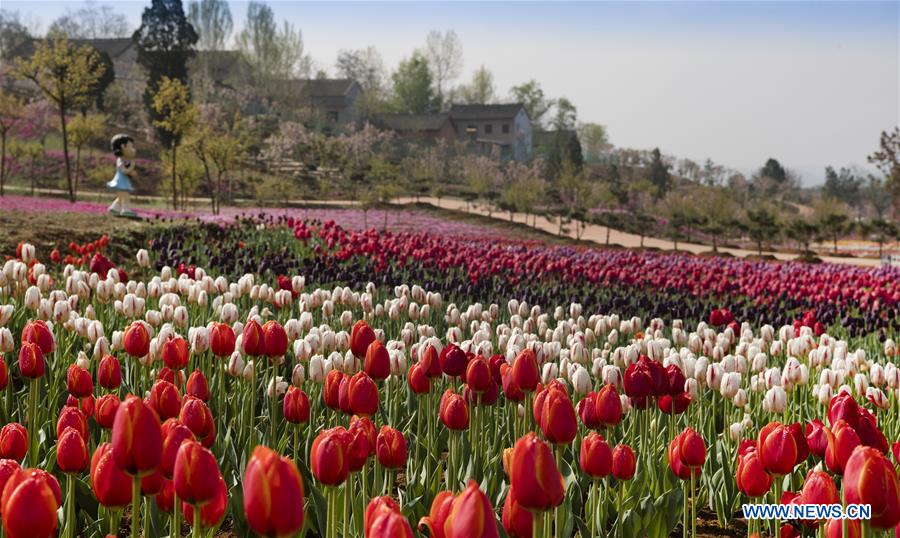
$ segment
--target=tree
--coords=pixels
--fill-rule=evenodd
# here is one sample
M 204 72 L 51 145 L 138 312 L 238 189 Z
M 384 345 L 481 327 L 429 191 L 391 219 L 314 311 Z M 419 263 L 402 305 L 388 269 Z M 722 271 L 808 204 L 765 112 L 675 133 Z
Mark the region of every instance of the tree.
M 152 105 L 154 111 L 159 119 L 154 121 L 154 125 L 158 130 L 167 134 L 171 151 L 171 172 L 173 203 L 173 209 L 177 209 L 178 203 L 177 178 L 177 149 L 183 138 L 194 127 L 199 115 L 197 106 L 191 103 L 188 88 L 181 80 L 164 77 L 159 85 L 159 89 L 154 96 Z
M 340 78 L 356 80 L 362 88 L 363 92 L 358 102 L 361 113 L 365 116 L 370 116 L 382 112 L 385 107 L 386 73 L 382 56 L 375 47 L 371 46 L 364 49 L 348 50 L 341 50 L 338 55 L 335 67 Z
M 663 162 L 659 148 L 654 148 L 648 172 L 648 179 L 654 186 L 656 190 L 656 199 L 662 199 L 671 188 L 671 179 L 668 169 L 671 166 Z
M 809 247 L 810 244 L 815 237 L 819 230 L 816 223 L 802 216 L 798 216 L 791 219 L 785 230 L 787 236 L 791 239 L 795 240 L 800 248 L 801 252 L 801 257 L 805 257 L 811 254 Z
M 96 141 L 103 136 L 106 124 L 106 116 L 99 114 L 81 114 L 73 117 L 69 122 L 69 131 L 71 139 L 71 144 L 76 148 L 75 173 L 75 191 L 78 192 L 80 181 L 82 175 L 81 162 L 81 151 L 84 146 Z
M 442 108 L 445 86 L 460 75 L 463 65 L 462 45 L 455 31 L 451 30 L 443 32 L 432 30 L 428 34 L 423 52 L 424 57 L 430 70 L 436 91 L 437 106 Z
M 503 172 L 505 180 L 505 185 L 500 197 L 502 203 L 510 213 L 510 221 L 512 222 L 514 212 L 518 211 L 525 214 L 525 220 L 527 225 L 528 216 L 535 214 L 535 207 L 542 197 L 546 184 L 540 176 L 542 166 L 540 162 L 536 160 L 529 164 L 520 163 L 515 161 L 509 161 L 504 165 Z
M 233 20 L 229 5 L 226 0 L 195 0 L 189 5 L 188 18 L 199 36 L 198 45 L 199 50 L 213 51 L 223 49 L 233 29 Z
M 512 87 L 510 91 L 512 99 L 516 102 L 522 103 L 528 115 L 534 130 L 539 129 L 541 125 L 541 120 L 546 113 L 553 105 L 553 101 L 545 97 L 545 95 L 538 82 L 532 79 L 520 85 Z
M 761 205 L 754 209 L 748 210 L 747 215 L 747 226 L 750 238 L 756 243 L 759 256 L 762 256 L 762 248 L 764 243 L 770 243 L 776 239 L 780 231 L 780 226 L 774 213 L 766 205 Z
M 472 80 L 468 85 L 462 87 L 460 91 L 461 97 L 464 102 L 470 104 L 488 104 L 495 100 L 494 76 L 483 64 L 474 72 Z
M 109 5 L 98 6 L 95 1 L 89 0 L 81 8 L 74 12 L 67 9 L 66 14 L 58 18 L 51 27 L 63 32 L 71 39 L 98 39 L 126 37 L 130 32 L 129 26 L 125 16 L 117 12 Z
M 234 134 L 236 127 L 227 130 L 219 127 L 223 122 L 212 114 L 208 113 L 200 117 L 200 127 L 193 131 L 186 143 L 187 147 L 200 163 L 206 183 L 213 214 L 219 214 L 221 205 L 220 195 L 227 175 L 235 166 L 244 150 L 243 145 L 239 137 Z
M 573 103 L 566 97 L 561 97 L 555 101 L 555 112 L 551 124 L 552 128 L 557 131 L 574 130 L 577 122 L 577 109 Z
M 173 142 L 171 135 L 167 130 L 157 126 L 162 119 L 154 105 L 154 101 L 164 80 L 177 80 L 187 84 L 187 62 L 193 55 L 193 48 L 199 38 L 193 26 L 187 19 L 184 13 L 181 0 L 152 0 L 151 6 L 144 9 L 142 16 L 142 23 L 132 36 L 138 50 L 137 61 L 145 70 L 148 78 L 143 100 L 149 112 L 152 124 L 157 127 L 157 134 L 164 146 L 171 146 Z
M 759 172 L 759 176 L 766 178 L 770 178 L 774 180 L 779 184 L 784 183 L 787 178 L 787 172 L 777 160 L 773 158 L 769 158 Z
M 415 53 L 408 59 L 401 61 L 397 69 L 392 76 L 396 106 L 401 112 L 420 114 L 434 110 L 437 99 L 433 93 L 432 84 L 432 78 L 427 61 L 420 53 Z
M 734 224 L 737 211 L 737 206 L 727 189 L 720 187 L 709 187 L 702 190 L 697 198 L 704 218 L 702 229 L 712 237 L 713 243 L 713 252 L 718 252 L 718 243 L 721 236 L 728 234 L 730 227 Z
M 577 129 L 578 137 L 580 141 L 585 162 L 592 163 L 600 161 L 603 155 L 608 151 L 611 146 L 609 142 L 607 130 L 605 126 L 595 123 L 581 123 Z
M 81 107 L 87 100 L 103 75 L 104 69 L 95 50 L 86 45 L 76 47 L 70 43 L 65 35 L 58 32 L 51 32 L 47 39 L 38 42 L 34 54 L 29 58 L 19 58 L 16 63 L 19 74 L 35 83 L 45 97 L 56 105 L 58 111 L 63 142 L 63 149 L 67 183 L 70 201 L 75 203 L 75 192 L 69 155 L 69 143 L 66 116 L 71 110 Z
M 885 176 L 884 187 L 891 197 L 895 218 L 900 204 L 900 127 L 895 127 L 890 133 L 886 131 L 882 132 L 880 138 L 880 148 L 868 157 L 868 161 L 876 165 Z
M 856 206 L 860 200 L 860 193 L 862 185 L 862 178 L 857 177 L 853 170 L 846 168 L 842 168 L 837 173 L 833 167 L 827 166 L 825 170 L 826 180 L 822 190 L 823 196 L 828 197 L 846 202 L 849 206 Z
M 561 172 L 557 180 L 557 187 L 558 195 L 564 209 L 559 216 L 559 234 L 562 235 L 565 220 L 575 220 L 579 223 L 576 227 L 576 238 L 580 239 L 587 226 L 589 210 L 593 209 L 596 202 L 593 192 L 593 187 L 581 171 L 571 161 L 565 160 Z
M 13 129 L 22 119 L 22 105 L 20 100 L 14 95 L 0 88 L 0 196 L 4 196 L 4 191 L 6 168 L 7 142 L 7 138 L 9 134 Z
M 887 242 L 897 239 L 900 235 L 900 229 L 894 222 L 879 218 L 866 222 L 862 223 L 861 227 L 864 236 L 870 236 L 878 243 L 879 247 L 878 255 L 880 259 L 883 254 L 883 245 Z
M 304 53 L 302 33 L 285 20 L 280 31 L 274 19 L 274 13 L 268 5 L 251 1 L 248 5 L 247 15 L 242 32 L 237 36 L 237 46 L 257 77 L 264 81 L 282 81 L 298 77 L 308 77 L 311 67 L 310 59 Z
M 6 60 L 10 59 L 11 53 L 30 38 L 28 30 L 21 22 L 17 12 L 11 12 L 0 9 L 0 57 Z
M 822 197 L 814 206 L 814 218 L 819 230 L 833 241 L 833 245 L 834 253 L 837 253 L 837 242 L 839 238 L 849 231 L 852 225 L 846 211 L 844 204 L 838 200 L 827 197 Z

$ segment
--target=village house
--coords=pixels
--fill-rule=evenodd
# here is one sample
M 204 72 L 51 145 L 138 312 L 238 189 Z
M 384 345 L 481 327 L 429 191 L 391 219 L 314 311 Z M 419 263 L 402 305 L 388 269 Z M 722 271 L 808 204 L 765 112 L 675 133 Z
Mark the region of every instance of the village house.
M 460 141 L 466 143 L 473 151 L 487 155 L 495 155 L 503 160 L 527 161 L 532 155 L 532 134 L 530 120 L 522 104 L 452 104 L 448 112 L 429 114 L 391 114 L 378 117 L 374 120 L 379 126 L 395 131 L 401 139 L 416 143 L 435 143 L 439 140 L 450 142 Z

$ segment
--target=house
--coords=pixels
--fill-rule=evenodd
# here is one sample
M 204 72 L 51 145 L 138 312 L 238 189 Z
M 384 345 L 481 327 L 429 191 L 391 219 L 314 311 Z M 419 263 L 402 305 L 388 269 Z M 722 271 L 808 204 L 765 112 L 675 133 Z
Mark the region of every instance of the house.
M 410 142 L 420 144 L 436 143 L 440 140 L 454 140 L 458 137 L 456 130 L 447 113 L 438 114 L 392 114 L 381 116 L 376 122 L 378 126 L 395 132 L 400 139 Z
M 513 104 L 478 104 L 472 105 L 452 104 L 448 114 L 457 131 L 457 138 L 470 143 L 483 153 L 490 154 L 496 150 L 502 159 L 521 161 L 530 159 L 532 151 L 532 141 L 530 121 L 527 112 L 521 103 Z
M 453 104 L 448 112 L 428 114 L 396 114 L 384 115 L 376 118 L 376 123 L 381 127 L 395 131 L 401 139 L 417 143 L 435 143 L 439 140 L 450 142 L 465 142 L 471 151 L 488 155 L 495 155 L 504 160 L 526 161 L 532 157 L 532 141 L 531 126 L 527 113 L 521 104 L 492 104 L 470 105 Z
M 305 106 L 310 111 L 321 117 L 328 123 L 344 124 L 356 122 L 359 118 L 358 101 L 362 93 L 362 88 L 359 83 L 351 79 L 300 79 L 289 82 L 294 86 L 300 106 Z

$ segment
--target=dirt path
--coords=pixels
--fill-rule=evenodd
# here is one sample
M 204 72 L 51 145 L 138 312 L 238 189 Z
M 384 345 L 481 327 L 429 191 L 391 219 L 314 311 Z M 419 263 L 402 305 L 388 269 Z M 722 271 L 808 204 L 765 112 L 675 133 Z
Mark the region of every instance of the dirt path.
M 488 216 L 488 211 L 481 205 L 475 206 L 462 200 L 444 198 L 439 201 L 434 198 L 422 197 L 419 201 L 446 209 Z M 639 248 L 641 243 L 640 236 L 613 229 L 609 229 L 609 242 L 629 248 Z M 864 258 L 836 257 L 819 255 L 824 262 L 875 267 L 881 264 L 879 260 L 872 258 Z M 595 242 L 602 245 L 606 243 L 607 227 L 593 224 L 586 227 L 581 239 Z M 646 236 L 643 243 L 646 248 L 673 249 L 673 242 L 669 240 Z M 559 229 L 559 222 L 539 215 L 536 220 L 536 226 L 542 230 L 555 234 Z M 678 249 L 697 254 L 711 251 L 711 246 L 678 241 Z M 757 254 L 756 251 L 734 248 L 719 248 L 720 252 L 729 253 L 737 257 L 744 257 Z M 780 260 L 792 260 L 797 258 L 795 254 L 763 250 L 763 253 L 773 255 Z M 520 213 L 514 213 L 512 218 L 514 222 L 525 223 L 527 216 L 529 226 L 533 217 Z M 495 211 L 490 216 L 499 220 L 509 221 L 509 212 L 499 213 Z M 415 198 L 400 198 L 398 203 L 415 203 Z M 576 237 L 574 231 L 570 230 L 568 234 L 572 238 Z

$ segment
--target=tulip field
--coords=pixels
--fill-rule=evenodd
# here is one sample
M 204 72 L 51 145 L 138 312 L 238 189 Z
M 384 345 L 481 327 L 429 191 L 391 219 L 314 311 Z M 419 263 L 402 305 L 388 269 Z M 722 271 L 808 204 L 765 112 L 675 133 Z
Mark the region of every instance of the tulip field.
M 145 230 L 42 252 L 25 242 L 7 256 L 0 272 L 0 510 L 3 537 L 16 538 L 137 536 L 388 537 L 664 537 L 669 536 L 900 537 L 900 269 L 770 262 L 556 245 L 469 234 L 440 234 L 440 228 L 353 231 L 332 221 L 260 214 L 213 222 L 161 221 Z M 742 504 L 869 504 L 871 519 L 744 520 Z

